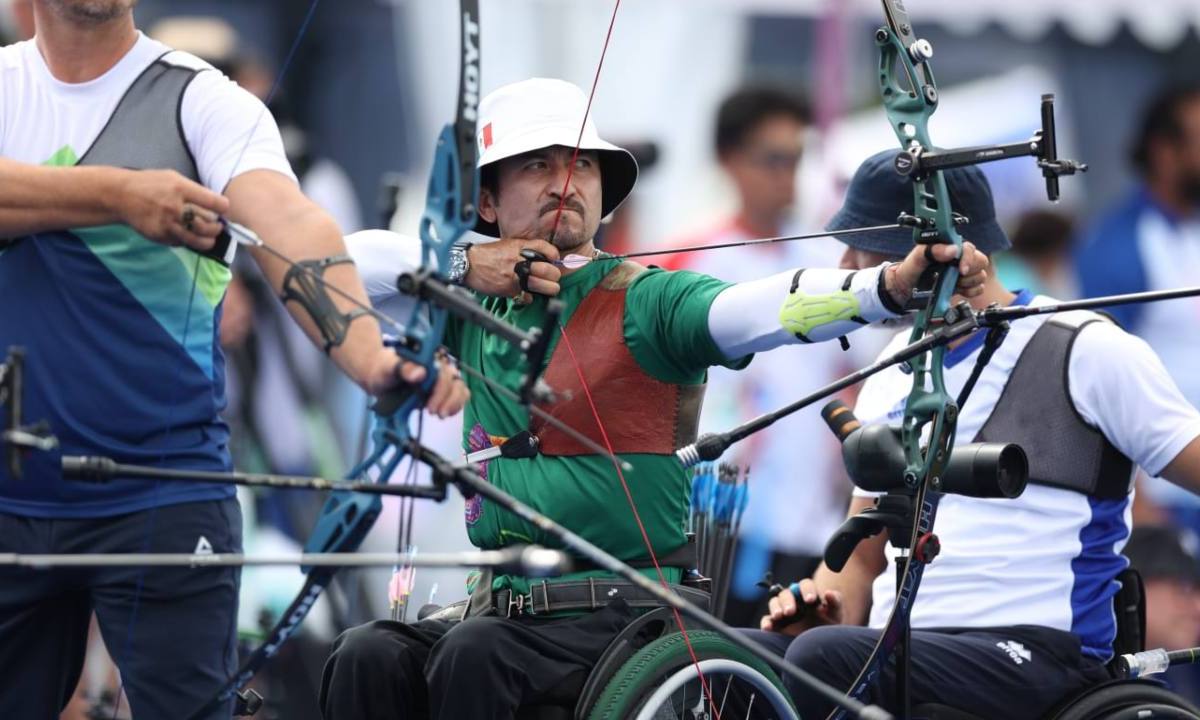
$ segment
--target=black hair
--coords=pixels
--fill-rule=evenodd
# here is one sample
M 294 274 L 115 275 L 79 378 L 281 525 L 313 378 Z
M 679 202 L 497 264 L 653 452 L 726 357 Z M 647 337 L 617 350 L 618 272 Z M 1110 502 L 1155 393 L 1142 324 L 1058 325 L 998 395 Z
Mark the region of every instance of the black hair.
M 1150 171 L 1150 146 L 1158 140 L 1176 141 L 1182 138 L 1183 130 L 1180 119 L 1180 112 L 1183 106 L 1200 98 L 1200 85 L 1190 83 L 1167 87 L 1159 92 L 1146 107 L 1141 118 L 1140 127 L 1131 151 L 1131 160 L 1135 168 L 1143 175 Z
M 811 112 L 809 104 L 803 96 L 779 88 L 762 86 L 751 86 L 736 91 L 722 102 L 717 113 L 715 137 L 715 149 L 718 157 L 741 147 L 755 128 L 767 118 L 780 115 L 788 116 L 805 125 L 811 122 Z
M 479 170 L 479 185 L 481 190 L 487 190 L 495 197 L 498 193 L 498 178 L 499 162 L 493 162 L 482 166 Z
M 1063 255 L 1070 251 L 1074 240 L 1074 223 L 1071 217 L 1060 212 L 1050 210 L 1034 209 L 1021 215 L 1011 236 L 1012 249 L 1015 254 L 1033 260 Z

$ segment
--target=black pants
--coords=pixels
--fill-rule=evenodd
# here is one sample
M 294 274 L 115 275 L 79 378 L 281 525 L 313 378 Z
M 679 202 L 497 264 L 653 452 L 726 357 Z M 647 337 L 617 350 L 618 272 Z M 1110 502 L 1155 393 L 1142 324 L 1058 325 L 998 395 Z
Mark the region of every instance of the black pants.
M 512 718 L 521 705 L 572 704 L 585 678 L 612 639 L 636 617 L 624 602 L 619 600 L 585 616 L 554 619 L 477 617 L 458 623 L 428 620 L 409 625 L 391 621 L 377 621 L 350 629 L 335 641 L 333 651 L 324 668 L 320 703 L 326 720 L 409 720 L 426 717 L 443 720 Z
M 234 568 L 84 568 L 41 570 L 0 566 L 0 717 L 27 720 L 54 720 L 71 697 L 82 672 L 91 613 L 95 612 L 105 645 L 119 667 L 133 717 L 150 720 L 182 718 L 199 708 L 236 668 L 236 618 L 240 571 Z M 173 505 L 115 517 L 76 520 L 28 518 L 0 513 L 0 552 L 58 553 L 194 552 L 202 535 L 217 553 L 242 551 L 241 516 L 236 499 Z M 232 705 L 214 710 L 210 720 L 228 720 Z
M 913 707 L 927 702 L 945 705 L 991 720 L 1037 720 L 1066 697 L 1084 688 L 1110 679 L 1102 663 L 1082 657 L 1078 638 L 1070 633 L 1037 626 L 1019 626 L 1007 628 L 913 630 L 910 691 Z M 849 689 L 878 638 L 879 631 L 861 627 L 827 626 L 812 629 L 795 638 L 753 630 L 745 632 L 819 679 L 842 691 Z M 784 680 L 802 718 L 823 718 L 834 708 L 826 701 L 788 677 Z M 866 700 L 894 712 L 894 665 L 889 664 Z

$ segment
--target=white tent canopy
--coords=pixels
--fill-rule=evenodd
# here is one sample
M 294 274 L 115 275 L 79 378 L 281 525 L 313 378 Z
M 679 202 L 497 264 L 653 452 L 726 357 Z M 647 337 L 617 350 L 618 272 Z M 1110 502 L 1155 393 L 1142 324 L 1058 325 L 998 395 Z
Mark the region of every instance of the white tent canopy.
M 1200 3 L 1195 0 L 1059 0 L 1052 2 L 1045 0 L 909 0 L 907 7 L 918 31 L 923 24 L 938 23 L 956 31 L 973 32 L 988 23 L 998 23 L 1020 38 L 1034 40 L 1041 38 L 1055 25 L 1062 25 L 1071 36 L 1084 43 L 1100 45 L 1108 42 L 1125 25 L 1140 41 L 1151 48 L 1166 49 L 1175 46 L 1189 30 L 1200 28 Z M 846 14 L 869 19 L 882 17 L 880 2 L 876 0 L 720 0 L 724 3 L 750 11 L 794 15 Z

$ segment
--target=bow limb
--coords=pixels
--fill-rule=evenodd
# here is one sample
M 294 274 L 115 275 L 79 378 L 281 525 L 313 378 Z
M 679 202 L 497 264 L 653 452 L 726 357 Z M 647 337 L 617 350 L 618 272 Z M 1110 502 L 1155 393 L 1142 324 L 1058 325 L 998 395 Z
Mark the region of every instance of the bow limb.
M 461 75 L 455 122 L 445 128 L 438 138 L 425 209 L 420 228 L 423 266 L 447 268 L 450 248 L 473 225 L 478 185 L 474 162 L 474 140 L 479 74 L 478 0 L 460 0 L 462 43 Z M 402 326 L 403 333 L 395 348 L 399 355 L 426 368 L 426 377 L 419 388 L 400 388 L 378 399 L 375 405 L 370 451 L 347 475 L 348 480 L 387 482 L 406 455 L 410 415 L 418 413 L 437 378 L 436 353 L 441 346 L 449 311 L 420 297 Z M 383 509 L 381 495 L 339 491 L 331 493 L 304 548 L 306 553 L 353 552 L 361 543 Z M 290 637 L 337 570 L 331 567 L 305 567 L 306 579 L 303 587 L 260 647 L 255 650 L 217 695 L 227 695 L 248 680 Z
M 956 430 L 957 408 L 945 385 L 943 374 L 944 344 L 908 360 L 913 379 L 901 427 L 901 439 L 907 464 L 903 481 L 913 495 L 913 522 L 911 535 L 901 547 L 905 550 L 892 611 L 873 650 L 847 694 L 860 699 L 879 678 L 887 661 L 897 650 L 906 655 L 910 612 L 926 565 L 911 552 L 922 534 L 932 532 L 938 501 L 941 474 L 949 460 Z M 885 113 L 902 149 L 897 161 L 933 146 L 927 123 L 938 106 L 938 90 L 928 59 L 933 54 L 926 41 L 918 40 L 900 0 L 881 0 L 887 24 L 875 33 L 880 52 L 879 78 Z M 913 232 L 915 244 L 953 244 L 961 250 L 964 241 L 956 229 L 945 179 L 939 169 L 926 177 L 913 176 L 914 213 L 920 222 Z M 909 343 L 916 343 L 931 333 L 935 319 L 945 316 L 958 279 L 958 266 L 953 263 L 931 266 L 932 284 L 919 289 L 926 305 L 916 313 Z M 906 667 L 897 667 L 898 710 L 903 718 L 908 716 Z M 842 717 L 840 709 L 830 717 Z M 928 429 L 927 443 L 922 442 Z

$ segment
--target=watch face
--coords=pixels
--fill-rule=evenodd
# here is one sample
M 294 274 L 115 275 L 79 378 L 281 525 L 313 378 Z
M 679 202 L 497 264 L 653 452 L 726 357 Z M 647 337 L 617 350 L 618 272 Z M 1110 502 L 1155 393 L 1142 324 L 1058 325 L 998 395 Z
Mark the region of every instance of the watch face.
M 461 281 L 467 272 L 469 265 L 467 258 L 466 247 L 456 246 L 450 250 L 450 265 L 447 278 L 453 282 Z

